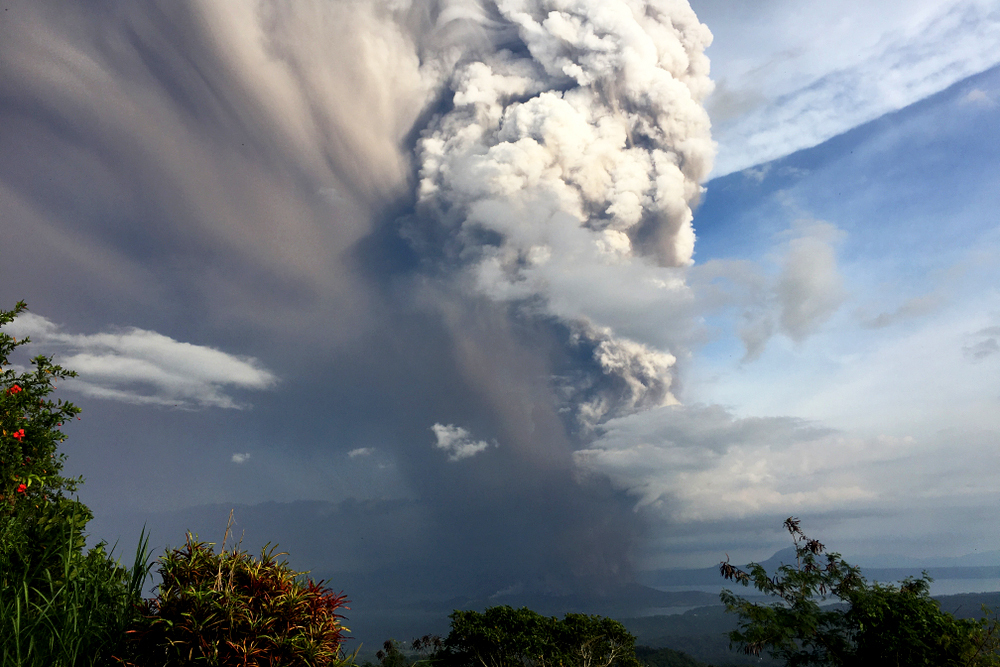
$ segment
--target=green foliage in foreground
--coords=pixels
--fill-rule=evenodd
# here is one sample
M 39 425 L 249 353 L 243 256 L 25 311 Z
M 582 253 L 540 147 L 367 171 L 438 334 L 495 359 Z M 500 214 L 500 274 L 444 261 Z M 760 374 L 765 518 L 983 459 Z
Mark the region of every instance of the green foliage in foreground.
M 144 602 L 140 619 L 129 633 L 125 656 L 119 663 L 131 667 L 153 667 L 196 664 L 228 666 L 247 665 L 278 665 L 292 667 L 321 667 L 346 664 L 351 661 L 342 654 L 341 647 L 346 629 L 340 623 L 344 617 L 337 612 L 347 603 L 344 595 L 334 593 L 320 582 L 302 581 L 299 574 L 275 558 L 274 549 L 262 551 L 260 560 L 238 550 L 215 552 L 211 543 L 195 541 L 189 533 L 185 547 L 168 551 L 160 560 L 159 570 L 162 580 L 155 598 Z
M 487 608 L 483 613 L 472 611 L 456 611 L 451 614 L 451 630 L 439 649 L 432 654 L 430 661 L 444 667 L 641 667 L 635 655 L 635 639 L 620 622 L 604 617 L 568 613 L 562 620 L 541 615 L 527 608 L 515 609 L 508 606 Z
M 81 412 L 73 403 L 49 400 L 56 381 L 76 375 L 52 363 L 51 357 L 37 356 L 32 360 L 33 370 L 17 371 L 8 360 L 14 350 L 30 342 L 27 337 L 19 341 L 0 328 L 0 584 L 9 586 L 15 580 L 32 585 L 46 580 L 48 573 L 58 578 L 68 533 L 73 551 L 80 551 L 84 545 L 83 529 L 92 516 L 85 504 L 68 497 L 82 480 L 65 478 L 60 474 L 65 456 L 57 453 L 58 446 L 67 436 L 59 429 Z M 11 322 L 28 308 L 20 301 L 12 311 L 0 311 L 0 327 Z M 24 576 L 31 576 L 33 580 L 25 581 Z
M 683 653 L 669 648 L 636 647 L 634 638 L 619 621 L 603 617 L 568 613 L 562 620 L 541 615 L 527 608 L 515 609 L 508 606 L 490 608 L 481 613 L 473 611 L 455 611 L 451 616 L 451 631 L 446 639 L 430 635 L 416 639 L 408 646 L 390 638 L 376 654 L 380 667 L 605 667 L 613 665 L 624 667 L 708 667 Z M 371 663 L 365 662 L 363 667 L 376 667 Z
M 728 611 L 739 614 L 739 628 L 729 634 L 731 643 L 750 656 L 765 651 L 789 666 L 890 666 L 965 667 L 1000 665 L 997 621 L 958 619 L 947 613 L 929 595 L 930 578 L 907 579 L 897 585 L 869 584 L 857 569 L 835 553 L 822 554 L 825 548 L 819 541 L 807 538 L 793 517 L 784 522 L 795 543 L 796 565 L 783 565 L 773 579 L 759 564 L 751 564 L 749 573 L 734 567 L 727 560 L 719 565 L 723 576 L 779 599 L 771 605 L 751 603 L 727 590 L 720 595 Z M 820 607 L 830 597 L 847 605 Z
M 69 533 L 57 555 L 58 567 L 48 567 L 42 577 L 10 577 L 0 591 L 0 665 L 15 667 L 41 667 L 110 664 L 135 614 L 135 605 L 141 598 L 142 586 L 148 571 L 147 562 L 146 538 L 141 538 L 133 566 L 127 570 L 111 559 L 102 543 L 84 555 L 78 551 Z
M 78 499 L 68 497 L 82 481 L 61 476 L 64 457 L 55 451 L 66 435 L 59 429 L 80 412 L 72 403 L 49 400 L 55 381 L 76 375 L 53 364 L 50 357 L 38 356 L 32 360 L 33 370 L 19 371 L 9 363 L 9 354 L 30 340 L 17 340 L 0 328 L 0 664 L 21 667 L 41 667 L 106 664 L 124 636 L 147 573 L 146 539 L 141 536 L 133 567 L 125 568 L 113 560 L 104 542 L 85 552 L 85 527 L 92 514 Z M 21 301 L 10 311 L 0 311 L 1 328 L 27 309 Z
M 399 641 L 390 639 L 385 642 L 382 649 L 375 654 L 381 667 L 430 667 L 435 663 L 434 653 L 441 650 L 443 643 L 440 637 L 427 635 L 413 641 L 411 645 L 405 646 Z M 640 665 L 647 667 L 710 667 L 705 663 L 701 662 L 682 652 L 669 648 L 652 648 L 644 646 L 635 646 L 635 655 Z M 560 663 L 566 667 L 582 664 L 578 662 Z M 525 665 L 542 664 L 530 659 Z M 365 662 L 362 667 L 374 667 L 373 663 Z

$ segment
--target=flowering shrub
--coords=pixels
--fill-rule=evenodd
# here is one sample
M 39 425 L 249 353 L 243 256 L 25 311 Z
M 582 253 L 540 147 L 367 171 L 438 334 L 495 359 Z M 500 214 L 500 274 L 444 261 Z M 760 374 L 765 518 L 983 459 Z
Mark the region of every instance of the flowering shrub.
M 58 446 L 67 437 L 59 428 L 81 411 L 73 403 L 48 400 L 56 380 L 76 375 L 52 363 L 51 357 L 37 356 L 32 361 L 33 369 L 18 372 L 8 361 L 9 355 L 17 348 L 28 343 L 28 338 L 18 340 L 0 329 L 0 583 L 28 573 L 33 580 L 40 579 L 59 562 L 60 555 L 54 545 L 62 545 L 70 531 L 69 538 L 77 551 L 84 546 L 83 530 L 92 515 L 84 504 L 68 497 L 83 480 L 60 476 L 65 456 L 57 453 Z M 20 301 L 12 311 L 0 311 L 0 327 L 9 323 L 27 307 Z
M 339 612 L 347 601 L 343 594 L 335 594 L 320 582 L 302 581 L 301 575 L 277 559 L 273 549 L 263 549 L 259 561 L 242 550 L 214 552 L 214 544 L 197 541 L 188 534 L 185 547 L 170 550 L 160 559 L 159 572 L 162 578 L 156 598 L 144 601 L 141 617 L 128 635 L 126 655 L 119 663 L 131 667 L 200 664 L 225 666 L 250 665 L 323 667 L 348 663 L 341 649 L 347 629 L 341 625 L 342 616 Z

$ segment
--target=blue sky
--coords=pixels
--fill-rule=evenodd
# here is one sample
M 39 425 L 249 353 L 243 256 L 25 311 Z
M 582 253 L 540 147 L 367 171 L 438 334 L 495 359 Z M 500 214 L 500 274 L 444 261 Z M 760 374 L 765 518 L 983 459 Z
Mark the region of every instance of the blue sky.
M 43 2 L 14 2 L 0 23 L 0 297 L 32 308 L 15 327 L 82 376 L 60 388 L 85 411 L 67 440 L 68 472 L 88 477 L 80 497 L 95 510 L 94 537 L 125 538 L 148 520 L 159 543 L 177 543 L 184 529 L 220 532 L 232 504 L 251 544 L 278 540 L 300 567 L 401 578 L 417 564 L 444 586 L 499 590 L 565 576 L 626 579 L 637 569 L 767 557 L 785 543 L 780 521 L 791 515 L 844 554 L 954 555 L 1000 549 L 1000 531 L 991 529 L 1000 473 L 1000 297 L 997 293 L 1000 5 L 987 0 L 752 4 L 649 2 L 649 14 L 632 14 L 626 3 L 454 2 L 301 3 L 254 8 L 195 2 L 61 9 Z
M 996 105 L 985 91 L 996 89 L 997 73 L 992 70 L 926 100 L 852 130 L 828 142 L 765 165 L 713 180 L 694 222 L 699 230 L 698 261 L 741 259 L 766 262 L 784 235 L 800 220 L 823 220 L 841 231 L 836 243 L 837 261 L 848 296 L 836 324 L 839 347 L 872 344 L 877 337 L 907 334 L 945 316 L 942 312 L 978 304 L 985 316 L 992 288 L 990 255 L 996 244 L 997 165 Z M 729 354 L 732 348 L 721 338 L 716 345 Z
M 797 483 L 821 484 L 826 477 L 840 477 L 840 485 L 865 479 L 857 470 L 842 476 L 839 467 L 851 468 L 859 458 L 880 477 L 860 485 L 875 492 L 886 525 L 896 521 L 922 531 L 922 550 L 948 552 L 992 548 L 970 536 L 956 542 L 950 528 L 937 544 L 930 512 L 943 512 L 948 505 L 973 506 L 995 497 L 997 404 L 995 342 L 997 310 L 997 107 L 993 100 L 999 76 L 994 69 L 920 102 L 849 131 L 822 144 L 766 164 L 710 181 L 705 199 L 694 220 L 699 233 L 697 260 L 703 266 L 740 260 L 753 263 L 764 275 L 779 276 L 795 227 L 826 224 L 835 254 L 840 299 L 820 327 L 801 340 L 777 333 L 752 360 L 739 335 L 741 302 L 706 317 L 712 336 L 691 362 L 685 395 L 692 402 L 724 405 L 741 418 L 795 416 L 838 431 L 834 441 L 820 446 L 835 449 L 842 462 L 806 463 Z M 866 535 L 850 547 L 864 554 L 886 549 Z M 908 502 L 920 508 L 904 519 L 893 509 Z M 849 543 L 858 526 L 847 521 L 840 539 Z M 771 445 L 767 457 L 783 457 L 780 446 Z

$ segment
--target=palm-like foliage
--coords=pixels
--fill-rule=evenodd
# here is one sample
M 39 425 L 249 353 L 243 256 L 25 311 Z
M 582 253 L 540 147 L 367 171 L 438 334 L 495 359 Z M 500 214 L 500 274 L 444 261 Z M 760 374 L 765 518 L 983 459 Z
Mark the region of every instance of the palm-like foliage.
M 197 664 L 227 666 L 246 665 L 319 666 L 338 665 L 347 661 L 341 649 L 347 630 L 340 622 L 345 618 L 340 613 L 347 601 L 343 594 L 335 594 L 321 582 L 303 581 L 300 574 L 275 557 L 283 555 L 265 547 L 258 560 L 237 549 L 215 553 L 214 544 L 197 541 L 189 534 L 184 547 L 170 550 L 160 560 L 159 570 L 162 580 L 155 598 L 145 601 L 140 620 L 129 633 L 127 657 L 120 663 L 136 667 Z

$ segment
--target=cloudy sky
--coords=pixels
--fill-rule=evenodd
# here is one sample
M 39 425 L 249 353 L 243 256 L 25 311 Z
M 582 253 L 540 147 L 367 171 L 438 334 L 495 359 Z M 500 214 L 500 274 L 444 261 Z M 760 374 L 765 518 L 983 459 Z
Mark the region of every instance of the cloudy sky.
M 68 472 L 87 477 L 80 496 L 95 512 L 94 535 L 114 541 L 148 521 L 160 543 L 181 541 L 184 527 L 218 540 L 231 506 L 252 544 L 278 540 L 304 569 L 385 574 L 386 580 L 499 590 L 542 580 L 628 580 L 639 570 L 766 557 L 785 544 L 779 523 L 789 515 L 844 554 L 946 556 L 1000 549 L 994 509 L 1000 497 L 1000 130 L 1000 1 L 951 0 L 730 3 L 719 0 L 406 0 L 245 3 L 175 2 L 64 4 L 11 0 L 0 16 L 0 297 L 8 307 L 23 298 L 32 310 L 10 328 L 81 375 L 59 389 L 85 410 L 67 440 Z

